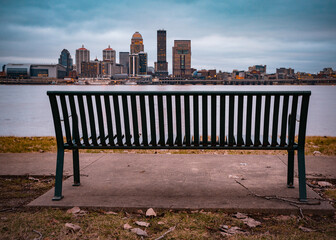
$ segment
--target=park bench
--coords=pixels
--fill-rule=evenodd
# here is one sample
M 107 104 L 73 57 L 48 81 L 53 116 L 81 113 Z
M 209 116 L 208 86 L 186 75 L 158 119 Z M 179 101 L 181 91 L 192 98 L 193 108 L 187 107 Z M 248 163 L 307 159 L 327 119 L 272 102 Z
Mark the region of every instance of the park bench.
M 310 91 L 244 91 L 165 91 L 161 92 L 149 91 L 48 91 L 55 129 L 57 144 L 57 159 L 54 200 L 62 199 L 62 187 L 64 156 L 64 149 L 72 150 L 73 156 L 74 186 L 78 186 L 80 182 L 79 155 L 78 150 L 83 149 L 211 149 L 215 150 L 224 149 L 259 150 L 288 150 L 287 187 L 293 187 L 294 169 L 294 151 L 298 152 L 299 196 L 300 201 L 306 201 L 305 156 L 304 150 L 308 107 L 310 95 Z M 297 142 L 294 136 L 298 135 Z

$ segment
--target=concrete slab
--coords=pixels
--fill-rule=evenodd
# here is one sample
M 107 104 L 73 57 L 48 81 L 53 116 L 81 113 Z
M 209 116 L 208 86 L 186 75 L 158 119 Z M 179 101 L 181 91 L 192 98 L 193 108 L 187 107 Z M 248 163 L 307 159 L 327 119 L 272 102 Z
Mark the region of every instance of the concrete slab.
M 52 201 L 53 189 L 29 204 L 31 206 L 71 207 L 75 206 L 84 207 L 103 207 L 115 209 L 127 208 L 134 208 L 193 209 L 222 209 L 229 211 L 288 213 L 298 212 L 298 207 L 277 199 L 269 200 L 254 196 L 250 193 L 266 196 L 275 196 L 293 201 L 297 201 L 299 195 L 298 188 L 290 189 L 286 187 L 286 166 L 280 157 L 272 155 L 217 155 L 133 154 L 106 154 L 89 165 L 81 172 L 88 175 L 81 177 L 81 187 L 72 187 L 72 178 L 64 181 L 63 192 L 64 198 L 60 201 Z M 304 212 L 330 214 L 334 212 L 333 207 L 319 197 L 315 192 L 308 188 L 309 203 L 319 202 L 319 205 L 304 205 L 297 202 Z
M 56 167 L 56 153 L 0 153 L 0 175 L 30 175 L 34 176 L 55 175 Z M 105 155 L 94 153 L 86 153 L 84 154 L 80 154 L 80 168 L 83 169 L 99 159 Z M 69 176 L 73 174 L 72 152 L 65 152 L 64 169 L 64 175 Z
M 332 179 L 336 179 L 336 156 L 307 156 L 305 157 L 306 163 L 306 177 L 309 178 L 321 178 Z M 287 164 L 287 156 L 282 155 L 278 155 L 281 160 L 286 164 Z M 295 156 L 295 169 L 297 173 L 297 156 Z

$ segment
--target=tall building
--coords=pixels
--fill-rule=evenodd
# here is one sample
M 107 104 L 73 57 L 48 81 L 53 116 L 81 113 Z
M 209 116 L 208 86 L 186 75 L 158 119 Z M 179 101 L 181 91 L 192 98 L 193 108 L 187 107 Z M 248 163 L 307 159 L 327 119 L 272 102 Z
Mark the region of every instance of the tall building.
M 166 60 L 166 31 L 164 30 L 158 30 L 157 33 L 157 62 L 153 63 L 155 64 L 155 71 L 157 76 L 161 77 L 168 76 L 168 64 Z
M 123 65 L 123 69 L 124 69 L 123 73 L 125 73 L 129 74 L 129 52 L 119 52 L 119 64 Z
M 256 71 L 261 73 L 259 74 L 265 74 L 266 72 L 266 65 L 256 65 L 252 66 L 248 68 L 249 72 Z
M 191 76 L 192 73 L 191 68 L 191 40 L 174 40 L 174 45 L 172 49 L 173 55 L 173 75 L 176 77 L 187 77 Z
M 143 52 L 139 52 L 141 53 L 138 53 L 139 63 L 139 68 L 138 75 L 147 75 L 148 62 L 147 57 L 147 53 Z
M 133 76 L 133 77 L 139 74 L 139 55 L 137 54 L 130 54 L 129 57 L 129 75 Z
M 77 72 L 80 76 L 81 72 L 81 63 L 84 62 L 89 62 L 90 60 L 90 51 L 85 48 L 84 49 L 84 45 L 82 45 L 82 48 L 77 49 L 76 52 L 76 60 Z
M 286 69 L 288 68 L 277 68 L 276 71 L 276 78 L 279 79 L 285 79 L 294 77 L 294 69 L 290 68 Z
M 103 52 L 103 61 L 107 61 L 113 63 L 111 64 L 116 64 L 116 51 L 111 48 L 109 44 L 108 48 L 104 49 Z
M 66 76 L 68 76 L 70 71 L 72 71 L 73 67 L 73 59 L 71 57 L 70 53 L 67 49 L 63 49 L 61 53 L 60 57 L 58 61 L 60 65 L 64 66 L 66 69 Z
M 130 50 L 131 54 L 136 54 L 140 52 L 143 52 L 144 50 L 143 40 L 142 36 L 139 32 L 135 32 L 132 37 L 131 41 Z

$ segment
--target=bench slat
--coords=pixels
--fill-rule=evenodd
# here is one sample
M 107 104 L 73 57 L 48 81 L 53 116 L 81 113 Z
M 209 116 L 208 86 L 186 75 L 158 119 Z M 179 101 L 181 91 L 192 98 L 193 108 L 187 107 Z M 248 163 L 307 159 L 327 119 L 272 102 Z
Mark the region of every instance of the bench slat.
M 156 127 L 155 114 L 154 99 L 153 95 L 149 95 L 148 97 L 149 99 L 150 115 L 150 119 L 151 135 L 151 139 L 150 143 L 154 146 L 157 146 Z
M 168 139 L 167 143 L 169 146 L 173 146 L 174 144 L 173 128 L 173 124 L 172 107 L 172 95 L 166 95 L 167 107 L 167 112 L 168 130 Z
M 194 134 L 193 143 L 195 146 L 199 146 L 199 138 L 200 140 L 199 131 L 199 103 L 198 94 L 194 94 L 196 95 L 193 95 L 193 109 L 194 127 Z
M 226 144 L 225 137 L 225 108 L 226 110 L 225 101 L 225 95 L 220 95 L 220 128 L 220 132 L 219 136 L 220 146 L 224 146 Z
M 71 112 L 72 120 L 72 125 L 73 135 L 74 141 L 76 145 L 81 145 L 79 134 L 78 121 L 77 113 L 75 105 L 74 97 L 73 95 L 69 95 L 70 108 Z
M 145 146 L 148 146 L 148 139 L 147 124 L 147 120 L 145 104 L 145 97 L 144 95 L 140 95 L 140 101 L 141 117 L 142 135 L 142 142 L 141 144 Z M 153 124 L 152 121 L 152 117 L 151 120 L 151 124 Z M 152 109 L 152 107 L 154 106 L 150 105 Z
M 267 146 L 270 145 L 268 140 L 269 134 L 269 129 L 270 111 L 270 100 L 271 96 L 269 95 L 268 95 L 264 98 L 266 98 L 265 103 L 264 119 L 263 124 L 264 122 L 263 137 L 263 146 Z
M 208 96 L 206 95 L 202 95 L 202 130 L 203 134 L 202 143 L 203 146 L 207 146 L 208 144 Z
M 60 98 L 62 110 L 63 117 L 63 121 L 65 129 L 66 139 L 68 144 L 71 145 L 72 145 L 71 133 L 69 121 L 69 117 L 66 103 L 65 96 L 66 95 L 61 95 Z
M 181 95 L 177 94 L 176 96 L 175 94 L 175 98 L 176 120 L 176 130 L 177 134 L 175 144 L 179 145 L 177 146 L 182 146 L 182 126 L 181 109 Z
M 190 146 L 191 144 L 191 135 L 190 125 L 191 121 L 190 116 L 191 116 L 190 111 L 190 95 L 184 95 L 184 102 L 185 120 L 185 138 L 184 136 L 186 146 Z
M 254 142 L 254 146 L 258 146 L 261 145 L 260 138 L 260 129 L 261 107 L 261 95 L 257 95 L 256 98 L 256 103 L 255 120 L 255 127 Z
M 164 122 L 164 110 L 163 101 L 163 97 L 162 95 L 158 95 L 158 103 L 159 127 L 159 131 L 160 137 L 159 142 L 160 146 L 165 146 L 165 139 Z
M 244 107 L 243 109 L 244 103 L 244 97 L 243 95 L 239 95 L 238 100 L 238 118 L 237 135 L 237 145 L 240 146 L 244 145 L 244 142 L 242 136 L 243 118 L 243 113 Z
M 113 95 L 113 101 L 115 117 L 116 124 L 117 138 L 117 143 L 119 146 L 123 146 L 123 142 L 122 137 L 123 139 L 121 128 L 120 110 L 119 105 L 119 100 L 118 95 Z
M 284 95 L 283 106 L 282 115 L 282 119 L 281 124 L 282 122 L 281 131 L 281 137 L 280 146 L 282 146 L 286 145 L 287 141 L 286 142 L 287 125 L 288 109 L 289 99 L 289 95 Z
M 247 98 L 246 121 L 246 136 L 245 140 L 246 146 L 249 146 L 253 144 L 251 138 L 251 128 L 252 110 L 252 106 L 253 96 L 251 95 L 250 94 Z
M 217 97 L 216 95 L 212 95 L 211 98 L 211 144 L 212 146 L 216 146 L 218 144 L 217 141 L 217 135 L 216 131 L 217 119 L 216 115 L 217 111 Z
M 137 106 L 136 95 L 131 95 L 131 104 L 132 114 L 133 132 L 133 141 L 134 145 L 138 146 L 140 145 L 139 136 L 138 118 L 137 111 Z
M 77 95 L 78 103 L 80 114 L 81 122 L 82 134 L 83 140 L 85 145 L 89 145 L 88 136 L 87 125 L 86 120 L 86 116 L 84 106 L 83 95 Z
M 273 116 L 272 136 L 272 141 L 271 145 L 274 146 L 278 145 L 277 137 L 278 129 L 279 112 L 280 96 L 278 95 L 276 95 L 274 99 Z
M 97 140 L 96 130 L 95 119 L 93 109 L 92 99 L 92 95 L 88 94 L 89 95 L 86 95 L 87 104 L 89 116 L 90 128 L 91 136 L 89 137 L 94 145 L 98 145 Z
M 102 108 L 101 99 L 100 95 L 95 95 L 96 104 L 97 108 L 96 107 L 98 119 L 98 123 L 100 144 L 102 144 L 104 147 L 106 144 L 105 137 L 104 126 L 104 122 L 102 112 Z
M 294 95 L 293 97 L 292 104 L 292 108 L 290 116 L 291 116 L 289 123 L 288 145 L 291 147 L 292 145 L 293 147 L 295 134 L 296 122 L 297 111 L 298 99 L 298 95 Z
M 128 146 L 131 146 L 131 141 L 130 124 L 129 111 L 128 100 L 127 95 L 122 95 L 122 104 L 124 120 L 124 125 L 125 135 L 126 143 L 124 143 Z
M 227 145 L 232 146 L 234 145 L 234 113 L 235 97 L 234 95 L 230 95 L 229 98 L 229 133 L 228 138 L 229 144 Z
M 114 146 L 114 141 L 113 125 L 112 121 L 111 108 L 110 99 L 108 95 L 105 95 L 104 98 L 105 107 L 105 111 L 107 122 L 108 137 L 109 141 L 109 145 Z

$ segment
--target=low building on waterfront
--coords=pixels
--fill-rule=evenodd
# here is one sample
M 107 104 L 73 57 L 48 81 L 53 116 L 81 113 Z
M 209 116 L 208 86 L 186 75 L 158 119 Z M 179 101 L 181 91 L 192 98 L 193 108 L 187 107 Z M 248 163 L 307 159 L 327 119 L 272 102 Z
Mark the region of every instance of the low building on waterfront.
M 7 78 L 54 78 L 63 79 L 66 75 L 66 67 L 65 67 L 60 64 L 6 64 L 4 69 L 6 74 Z

